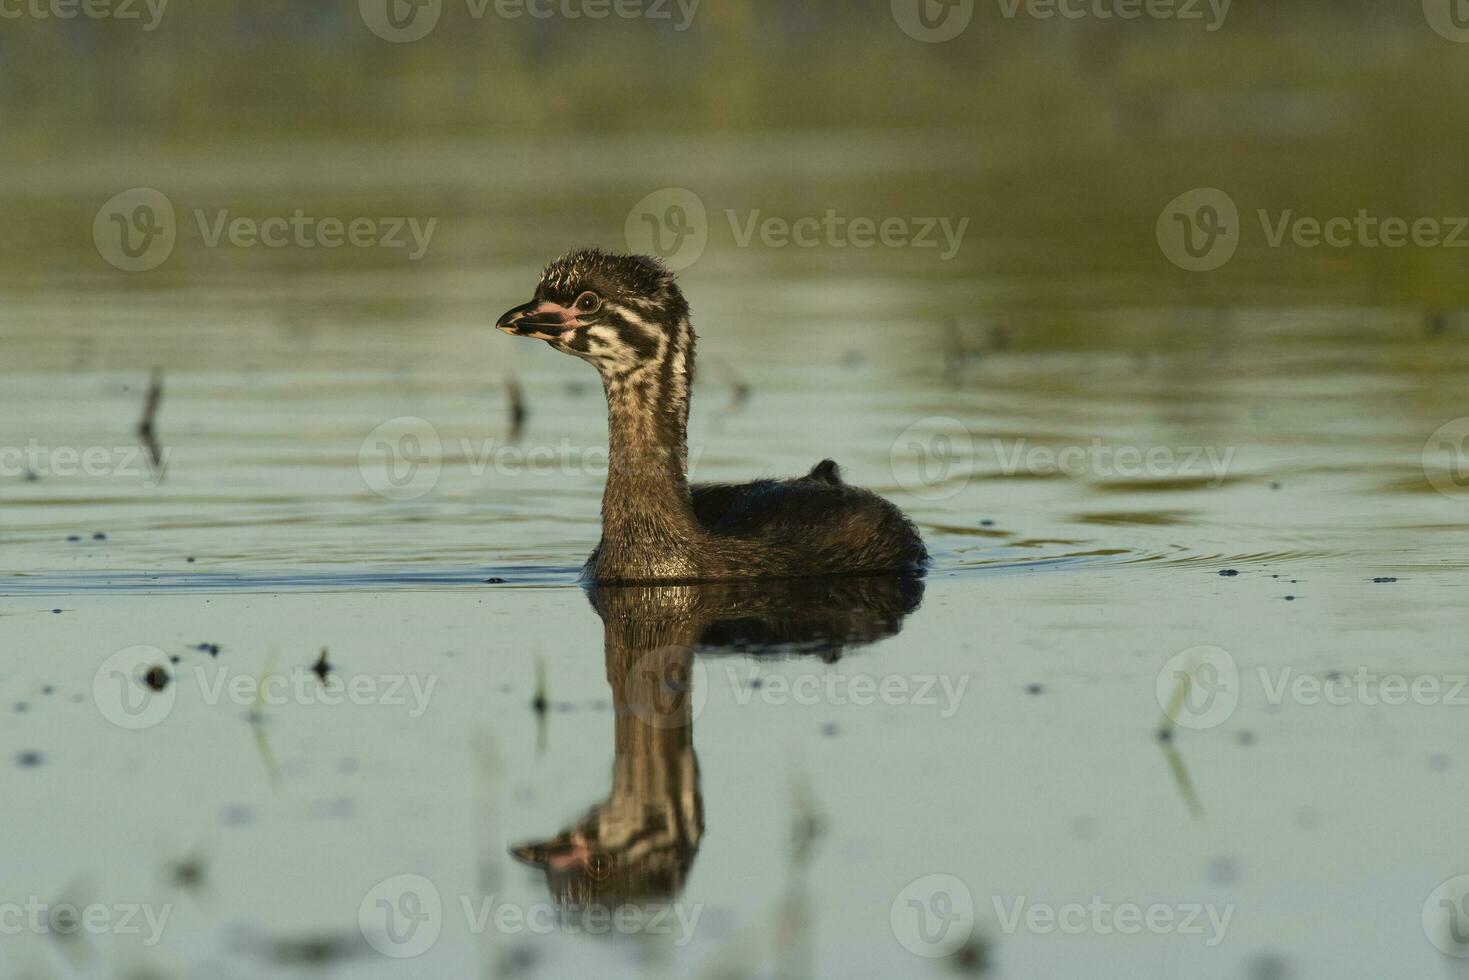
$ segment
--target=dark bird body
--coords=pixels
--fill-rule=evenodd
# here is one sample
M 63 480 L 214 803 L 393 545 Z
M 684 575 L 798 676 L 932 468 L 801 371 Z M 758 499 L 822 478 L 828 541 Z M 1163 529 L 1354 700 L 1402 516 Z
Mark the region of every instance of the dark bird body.
M 653 259 L 587 250 L 560 258 L 545 269 L 533 300 L 504 314 L 496 326 L 509 333 L 547 341 L 554 348 L 592 362 L 602 377 L 609 410 L 609 463 L 602 508 L 603 537 L 584 568 L 586 577 L 596 582 L 701 581 L 900 572 L 922 569 L 928 556 L 916 529 L 894 505 L 869 491 L 845 484 L 835 463 L 826 459 L 801 478 L 689 486 L 686 475 L 686 431 L 694 365 L 694 337 L 687 304 L 671 273 Z

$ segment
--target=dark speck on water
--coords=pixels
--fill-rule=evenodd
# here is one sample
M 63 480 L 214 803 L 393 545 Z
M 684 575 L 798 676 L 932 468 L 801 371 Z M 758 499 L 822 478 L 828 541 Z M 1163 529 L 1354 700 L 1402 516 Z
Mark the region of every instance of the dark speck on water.
M 69 542 L 78 542 L 82 540 L 80 535 L 68 535 L 66 539 Z
M 60 614 L 63 610 L 60 608 L 54 608 L 50 611 L 54 614 Z
M 1026 686 L 1026 693 L 1033 695 L 1038 695 L 1044 692 L 1044 686 L 1039 683 L 1031 683 Z
M 166 688 L 171 678 L 167 671 L 162 666 L 152 666 L 145 674 L 143 680 L 147 687 L 156 692 Z
M 333 670 L 332 666 L 328 663 L 328 649 L 324 646 L 320 652 L 319 658 L 310 670 L 318 676 L 320 681 L 324 683 L 329 673 Z
M 840 728 L 836 723 L 828 722 L 821 725 L 821 735 L 828 737 L 832 737 L 840 733 Z
M 107 540 L 107 535 L 103 532 L 95 532 L 92 536 L 92 540 Z
M 1284 597 L 1285 601 L 1295 601 L 1297 597 L 1294 595 L 1286 595 Z
M 1262 954 L 1255 957 L 1251 965 L 1250 980 L 1287 980 L 1290 975 L 1290 968 L 1284 957 L 1274 954 Z
M 994 526 L 996 522 L 992 519 L 985 519 L 980 521 L 980 525 L 984 527 L 990 527 Z
M 1255 744 L 1255 736 L 1253 732 L 1246 730 L 1238 733 L 1236 737 L 1238 744 L 1245 746 L 1249 746 Z
M 221 812 L 221 820 L 228 825 L 235 826 L 242 826 L 250 824 L 253 820 L 254 812 L 252 808 L 246 805 L 231 805 L 225 807 Z
M 1219 576 L 1224 577 L 1233 577 L 1239 575 L 1239 571 L 1235 569 L 1225 569 L 1218 572 Z
M 503 578 L 497 577 L 492 577 L 485 580 L 485 584 L 503 584 L 507 581 Z
M 193 563 L 196 561 L 196 557 L 190 556 L 186 558 L 186 563 Z
M 1374 577 L 1371 582 L 1380 584 L 1387 583 L 1394 583 L 1399 580 L 1395 577 L 1388 577 L 1385 576 L 1381 577 Z
M 40 752 L 34 751 L 26 751 L 19 754 L 17 758 L 18 764 L 24 768 L 32 768 L 37 767 L 43 762 L 43 756 Z

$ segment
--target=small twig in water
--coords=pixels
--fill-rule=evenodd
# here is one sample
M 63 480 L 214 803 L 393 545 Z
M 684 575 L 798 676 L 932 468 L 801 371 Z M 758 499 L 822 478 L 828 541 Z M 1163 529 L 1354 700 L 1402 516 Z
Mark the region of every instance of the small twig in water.
M 148 455 L 150 466 L 157 477 L 161 478 L 163 474 L 162 456 L 155 429 L 155 421 L 163 391 L 163 373 L 161 368 L 155 367 L 152 372 L 149 386 L 145 399 L 144 411 L 137 427 L 138 436 Z
M 523 389 L 516 378 L 512 375 L 506 379 L 506 390 L 508 399 L 509 429 L 509 440 L 513 442 L 519 440 L 523 434 L 528 415 L 528 408 L 525 401 Z
M 312 672 L 316 674 L 321 682 L 324 684 L 328 675 L 334 669 L 328 662 L 328 648 L 322 647 L 320 653 L 318 660 L 311 668 Z

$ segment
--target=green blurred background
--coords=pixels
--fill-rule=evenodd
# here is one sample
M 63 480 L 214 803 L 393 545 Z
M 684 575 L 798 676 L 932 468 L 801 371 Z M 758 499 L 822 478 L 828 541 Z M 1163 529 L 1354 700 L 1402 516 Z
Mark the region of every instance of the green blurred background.
M 402 258 L 369 251 L 255 254 L 229 268 L 185 242 L 170 264 L 143 277 L 119 274 L 91 254 L 90 220 L 104 200 L 131 186 L 156 186 L 179 205 L 249 212 L 400 213 L 440 216 L 442 225 L 426 268 L 466 271 L 500 261 L 540 259 L 587 240 L 615 246 L 630 205 L 661 186 L 692 187 L 717 215 L 727 208 L 789 214 L 939 215 L 972 220 L 963 251 L 951 262 L 886 250 L 747 253 L 744 261 L 860 273 L 878 263 L 974 289 L 973 303 L 1000 308 L 1272 304 L 1385 306 L 1434 314 L 1466 300 L 1465 248 L 1267 248 L 1255 210 L 1327 217 L 1367 211 L 1409 219 L 1469 214 L 1469 48 L 1435 32 L 1427 5 L 1356 0 L 1240 0 L 1220 24 L 1202 1 L 1199 20 L 1096 17 L 1065 18 L 1007 14 L 1007 0 L 978 0 L 967 27 L 953 40 L 927 44 L 902 31 L 889 0 L 705 0 L 690 11 L 669 0 L 655 17 L 569 18 L 558 0 L 549 18 L 436 0 L 439 20 L 423 39 L 394 44 L 368 29 L 373 3 L 174 1 L 157 18 L 135 0 L 136 20 L 38 17 L 14 0 L 0 24 L 0 153 L 7 174 L 0 200 L 10 232 L 0 238 L 0 285 L 10 290 L 173 287 L 299 266 L 361 268 Z M 1153 232 L 1161 208 L 1194 187 L 1222 187 L 1239 203 L 1247 227 L 1239 258 L 1208 276 L 1182 271 L 1163 259 Z

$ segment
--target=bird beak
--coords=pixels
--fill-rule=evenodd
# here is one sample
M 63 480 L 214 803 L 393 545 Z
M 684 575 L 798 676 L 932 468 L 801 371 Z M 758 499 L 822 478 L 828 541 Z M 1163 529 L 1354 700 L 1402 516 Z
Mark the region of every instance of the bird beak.
M 509 334 L 550 341 L 559 340 L 565 332 L 581 325 L 572 310 L 552 302 L 534 300 L 508 311 L 499 318 L 495 327 Z

